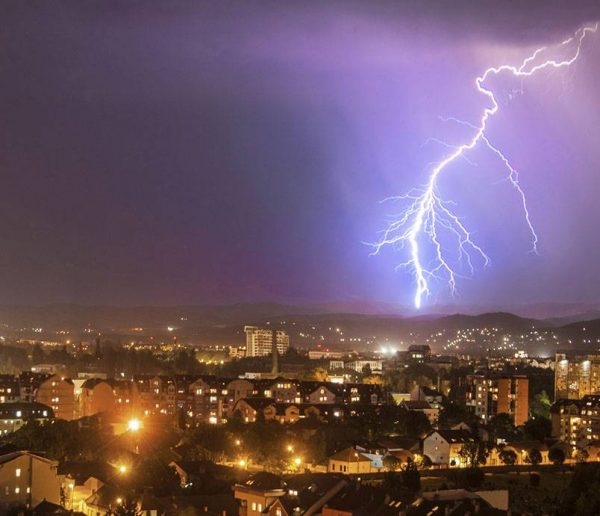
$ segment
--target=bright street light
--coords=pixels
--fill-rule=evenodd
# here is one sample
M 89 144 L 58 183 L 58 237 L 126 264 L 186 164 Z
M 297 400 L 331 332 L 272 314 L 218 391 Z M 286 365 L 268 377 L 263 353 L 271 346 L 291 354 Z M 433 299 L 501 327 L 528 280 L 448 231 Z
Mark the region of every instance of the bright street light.
M 141 423 L 139 419 L 135 418 L 134 418 L 130 420 L 129 419 L 127 426 L 128 430 L 132 432 L 136 432 L 140 430 L 141 426 Z

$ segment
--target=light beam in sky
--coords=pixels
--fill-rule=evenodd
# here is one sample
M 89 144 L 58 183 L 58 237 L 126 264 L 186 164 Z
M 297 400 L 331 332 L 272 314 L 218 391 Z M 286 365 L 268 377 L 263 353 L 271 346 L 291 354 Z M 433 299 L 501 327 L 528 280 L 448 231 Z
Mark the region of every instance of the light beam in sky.
M 411 190 L 407 194 L 388 198 L 383 201 L 393 200 L 406 203 L 401 212 L 384 231 L 381 240 L 373 245 L 373 254 L 377 254 L 386 246 L 408 247 L 408 259 L 397 267 L 409 267 L 415 277 L 416 287 L 413 303 L 418 310 L 422 305 L 424 296 L 430 294 L 430 279 L 445 279 L 452 293 L 456 292 L 456 282 L 459 275 L 450 254 L 443 243 L 449 240 L 454 244 L 458 262 L 464 261 L 472 274 L 474 270 L 473 258 L 476 258 L 486 266 L 490 263 L 489 257 L 473 238 L 472 234 L 452 209 L 453 203 L 443 199 L 438 190 L 438 180 L 442 172 L 451 164 L 460 158 L 467 159 L 466 153 L 481 144 L 486 146 L 501 162 L 507 170 L 507 177 L 520 199 L 525 221 L 531 236 L 531 251 L 537 252 L 538 237 L 529 213 L 526 196 L 519 183 L 519 175 L 504 153 L 492 143 L 486 132 L 489 120 L 499 111 L 499 104 L 491 88 L 485 85 L 489 77 L 507 73 L 515 77 L 526 78 L 543 69 L 568 67 L 576 61 L 580 54 L 583 41 L 588 33 L 596 32 L 598 28 L 597 24 L 578 29 L 573 36 L 561 42 L 550 50 L 546 47 L 539 48 L 523 60 L 520 65 L 505 65 L 487 68 L 475 81 L 476 90 L 487 98 L 489 104 L 483 111 L 478 123 L 471 123 L 453 118 L 443 119 L 466 125 L 474 131 L 472 137 L 466 142 L 458 146 L 446 146 L 455 149 L 431 170 L 427 182 L 422 188 Z M 424 245 L 433 252 L 433 260 L 425 265 Z M 557 57 L 564 54 L 568 57 Z

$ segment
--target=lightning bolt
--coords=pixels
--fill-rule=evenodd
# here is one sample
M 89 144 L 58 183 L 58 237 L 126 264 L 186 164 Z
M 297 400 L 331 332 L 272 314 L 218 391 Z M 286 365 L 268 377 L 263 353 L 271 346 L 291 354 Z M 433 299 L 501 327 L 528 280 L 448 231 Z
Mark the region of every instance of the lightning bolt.
M 453 204 L 439 196 L 438 179 L 447 167 L 460 158 L 468 160 L 467 153 L 479 145 L 485 145 L 501 162 L 507 171 L 507 179 L 519 196 L 526 223 L 531 236 L 531 250 L 537 253 L 538 238 L 528 210 L 526 195 L 519 183 L 519 174 L 502 151 L 492 143 L 487 135 L 488 122 L 499 110 L 499 104 L 492 90 L 485 85 L 489 77 L 507 73 L 519 78 L 526 78 L 541 70 L 552 68 L 556 69 L 570 66 L 578 59 L 585 36 L 598 30 L 598 24 L 579 28 L 572 36 L 555 46 L 555 54 L 567 53 L 568 57 L 561 58 L 553 57 L 542 59 L 549 51 L 547 47 L 538 48 L 518 65 L 503 65 L 486 69 L 475 81 L 476 90 L 487 98 L 489 104 L 483 111 L 480 120 L 475 124 L 453 118 L 443 119 L 465 125 L 474 130 L 471 139 L 459 146 L 445 145 L 454 150 L 430 171 L 429 178 L 424 187 L 412 190 L 404 195 L 387 198 L 383 202 L 391 200 L 406 203 L 401 212 L 386 228 L 380 241 L 372 245 L 374 249 L 371 254 L 378 254 L 385 246 L 408 247 L 409 259 L 397 267 L 411 267 L 416 283 L 414 305 L 418 309 L 422 306 L 423 297 L 430 294 L 430 279 L 446 279 L 453 295 L 456 291 L 456 283 L 459 276 L 442 244 L 441 235 L 446 234 L 456 243 L 459 263 L 464 260 L 472 275 L 474 271 L 473 259 L 477 257 L 487 266 L 491 260 L 474 239 L 472 234 L 452 209 Z M 425 265 L 420 246 L 420 239 L 425 239 L 433 250 L 433 261 Z

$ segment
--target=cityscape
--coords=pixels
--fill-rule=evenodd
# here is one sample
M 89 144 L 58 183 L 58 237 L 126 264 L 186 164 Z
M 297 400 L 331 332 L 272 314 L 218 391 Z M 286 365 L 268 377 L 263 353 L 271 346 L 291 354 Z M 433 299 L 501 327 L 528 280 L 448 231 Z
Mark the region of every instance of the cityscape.
M 600 5 L 595 1 L 533 0 L 527 3 L 349 1 L 311 2 L 152 0 L 81 3 L 64 0 L 45 3 L 8 2 L 0 6 L 0 168 L 4 177 L 0 207 L 0 515 L 181 516 L 548 516 L 600 514 L 600 242 L 596 226 L 600 210 L 600 90 Z

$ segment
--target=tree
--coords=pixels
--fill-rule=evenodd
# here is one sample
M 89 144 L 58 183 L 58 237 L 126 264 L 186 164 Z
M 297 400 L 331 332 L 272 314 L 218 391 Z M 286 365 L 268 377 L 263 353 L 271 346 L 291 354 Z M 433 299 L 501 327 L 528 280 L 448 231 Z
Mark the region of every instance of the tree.
M 541 452 L 537 449 L 536 448 L 532 448 L 529 452 L 527 456 L 526 461 L 534 466 L 536 466 L 542 462 L 542 456 Z
M 486 462 L 489 452 L 488 446 L 484 443 L 480 441 L 472 441 L 464 444 L 459 453 L 459 455 L 466 463 L 469 467 L 476 467 Z
M 517 457 L 516 453 L 512 450 L 509 450 L 505 449 L 501 451 L 499 455 L 500 459 L 505 465 L 510 466 L 514 465 L 516 463 Z
M 552 425 L 550 420 L 544 417 L 534 417 L 530 419 L 523 425 L 522 430 L 523 436 L 525 440 L 533 440 L 542 441 L 551 436 L 552 429 Z
M 564 463 L 566 457 L 564 451 L 560 448 L 556 447 L 549 449 L 549 452 L 548 457 L 550 461 L 556 465 L 559 465 Z
M 402 468 L 402 481 L 405 487 L 410 491 L 414 493 L 421 489 L 420 476 L 417 466 L 413 461 L 408 461 Z
M 504 413 L 500 413 L 493 417 L 490 421 L 489 425 L 491 429 L 492 433 L 495 438 L 503 439 L 509 441 L 514 437 L 515 429 L 512 419 L 508 414 Z
M 41 346 L 39 343 L 36 343 L 33 348 L 32 353 L 32 361 L 33 365 L 43 363 L 45 362 L 46 355 Z
M 396 457 L 394 455 L 388 454 L 383 457 L 382 463 L 383 461 L 383 463 L 384 468 L 388 471 L 393 471 L 397 470 L 400 465 L 401 461 Z
M 552 403 L 548 394 L 545 390 L 543 390 L 535 395 L 531 403 L 531 412 L 534 418 L 537 417 L 550 418 L 550 408 Z
M 106 516 L 140 516 L 143 514 L 138 508 L 137 502 L 133 500 L 127 499 L 118 504 L 114 509 L 109 509 Z
M 588 460 L 589 456 L 589 453 L 584 449 L 578 449 L 575 454 L 575 459 L 577 463 L 584 463 Z

